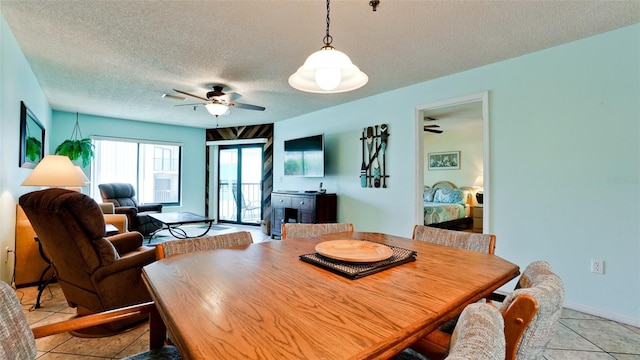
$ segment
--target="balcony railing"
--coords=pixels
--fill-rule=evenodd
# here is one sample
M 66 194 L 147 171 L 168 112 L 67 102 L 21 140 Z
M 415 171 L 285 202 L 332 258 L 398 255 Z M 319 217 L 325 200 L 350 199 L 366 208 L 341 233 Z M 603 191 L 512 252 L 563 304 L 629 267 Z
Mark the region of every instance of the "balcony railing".
M 259 223 L 261 219 L 261 205 L 262 193 L 260 183 L 241 183 L 241 194 L 236 194 L 235 184 L 227 181 L 220 182 L 219 197 L 219 220 L 237 221 L 237 208 L 236 195 L 241 195 L 239 202 L 241 205 L 241 222 L 246 223 Z

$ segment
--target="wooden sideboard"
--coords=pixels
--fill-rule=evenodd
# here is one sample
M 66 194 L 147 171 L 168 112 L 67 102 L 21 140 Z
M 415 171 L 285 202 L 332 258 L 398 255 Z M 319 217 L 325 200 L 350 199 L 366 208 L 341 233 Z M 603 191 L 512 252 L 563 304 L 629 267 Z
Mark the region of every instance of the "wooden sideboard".
M 272 212 L 271 219 L 271 227 L 270 231 L 272 238 L 281 236 L 281 228 L 282 224 L 287 222 L 304 223 L 333 223 L 337 222 L 337 195 L 325 193 L 287 192 L 272 192 L 271 197 Z

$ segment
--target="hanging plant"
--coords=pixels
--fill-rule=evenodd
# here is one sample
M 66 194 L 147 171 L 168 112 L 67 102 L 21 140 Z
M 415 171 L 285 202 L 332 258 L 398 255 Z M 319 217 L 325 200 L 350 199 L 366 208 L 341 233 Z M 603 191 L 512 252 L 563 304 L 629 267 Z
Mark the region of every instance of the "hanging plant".
M 79 126 L 78 117 L 78 113 L 76 113 L 76 122 L 70 139 L 63 141 L 55 150 L 55 155 L 63 155 L 69 157 L 72 162 L 82 157 L 82 167 L 86 167 L 90 162 L 94 155 L 94 146 L 92 143 L 90 138 L 83 138 Z

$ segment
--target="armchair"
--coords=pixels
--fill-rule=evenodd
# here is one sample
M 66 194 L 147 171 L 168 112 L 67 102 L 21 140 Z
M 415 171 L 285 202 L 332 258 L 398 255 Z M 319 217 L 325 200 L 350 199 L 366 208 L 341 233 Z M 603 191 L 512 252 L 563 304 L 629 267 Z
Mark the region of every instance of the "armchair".
M 67 301 L 71 307 L 77 307 L 78 315 L 84 315 L 150 301 L 151 298 L 143 282 L 141 275 L 142 267 L 156 261 L 155 248 L 142 246 L 143 238 L 139 232 L 131 232 L 105 237 L 105 221 L 99 206 L 95 201 L 86 195 L 73 191 L 57 188 L 52 188 L 24 194 L 20 197 L 19 203 L 31 223 L 47 257 L 51 260 L 54 271 Z M 118 331 L 144 319 L 140 317 L 110 324 L 109 331 Z
M 149 213 L 157 213 L 162 212 L 162 204 L 138 204 L 135 195 L 135 190 L 131 184 L 125 183 L 107 183 L 98 185 L 103 203 L 113 203 L 115 207 L 115 214 L 126 214 L 128 219 L 128 231 L 137 231 L 146 236 L 161 228 L 161 224 L 154 223 L 148 216 Z

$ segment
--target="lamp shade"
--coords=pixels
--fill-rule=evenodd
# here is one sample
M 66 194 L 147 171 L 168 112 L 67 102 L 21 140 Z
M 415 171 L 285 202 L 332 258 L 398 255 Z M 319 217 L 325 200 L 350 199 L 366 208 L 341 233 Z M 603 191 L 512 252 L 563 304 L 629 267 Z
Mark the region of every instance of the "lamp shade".
M 82 170 L 80 166 L 76 165 L 74 165 L 74 168 L 79 175 L 80 176 L 84 179 L 85 185 L 89 183 L 90 183 L 89 177 L 88 179 L 85 174 Z
M 209 113 L 217 117 L 217 116 L 224 115 L 228 110 L 228 106 L 218 102 L 214 102 L 205 105 L 206 108 Z
M 301 91 L 316 93 L 338 93 L 350 91 L 357 89 L 365 85 L 368 81 L 368 76 L 352 63 L 349 57 L 341 51 L 336 50 L 331 46 L 324 46 L 322 49 L 310 55 L 305 62 L 294 74 L 290 76 L 288 82 L 294 88 Z
M 483 176 L 481 175 L 476 178 L 476 179 L 473 186 L 475 187 L 482 188 L 483 188 Z
M 88 180 L 81 170 L 79 174 L 74 165 L 67 156 L 57 155 L 48 155 L 43 158 L 24 181 L 21 186 L 39 186 L 62 187 L 78 187 L 85 186 Z

